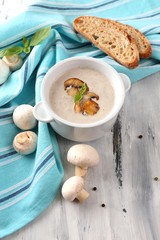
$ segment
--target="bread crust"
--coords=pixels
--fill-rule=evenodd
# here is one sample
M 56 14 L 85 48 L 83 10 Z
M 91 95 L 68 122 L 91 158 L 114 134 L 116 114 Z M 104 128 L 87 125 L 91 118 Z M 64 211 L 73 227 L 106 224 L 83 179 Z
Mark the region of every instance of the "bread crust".
M 125 24 L 115 21 L 114 21 L 117 25 L 118 26 L 124 30 L 125 31 L 134 39 L 135 43 L 137 46 L 139 53 L 140 58 L 147 58 L 151 57 L 152 51 L 151 45 L 147 38 L 146 38 L 144 34 L 137 29 L 129 25 Z
M 91 16 L 81 16 L 77 18 L 73 21 L 73 26 L 77 32 L 78 32 L 90 41 L 97 47 L 109 55 L 113 58 L 118 62 L 128 68 L 134 68 L 138 66 L 139 62 L 139 54 L 138 49 L 133 38 L 129 35 L 122 29 L 113 21 L 109 19 L 107 19 Z

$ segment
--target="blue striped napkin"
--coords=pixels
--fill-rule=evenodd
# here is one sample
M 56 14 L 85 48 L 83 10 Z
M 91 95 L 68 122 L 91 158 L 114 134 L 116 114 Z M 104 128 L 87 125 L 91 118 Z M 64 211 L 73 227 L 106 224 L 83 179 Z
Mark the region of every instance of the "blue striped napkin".
M 38 127 L 33 130 L 38 134 L 38 146 L 36 152 L 27 156 L 21 156 L 15 152 L 12 146 L 13 137 L 21 131 L 13 124 L 12 117 L 12 113 L 16 106 L 25 103 L 33 105 L 41 99 L 40 92 L 41 84 L 45 75 L 50 67 L 63 59 L 75 56 L 89 56 L 98 58 L 110 64 L 119 72 L 127 74 L 131 79 L 132 83 L 158 71 L 160 67 L 160 5 L 158 0 L 101 0 L 97 1 L 85 0 L 75 0 L 63 1 L 43 0 L 41 1 L 31 1 L 31 3 L 24 12 L 0 26 L 0 48 L 2 49 L 14 45 L 20 45 L 23 36 L 31 37 L 37 30 L 50 25 L 52 29 L 50 36 L 39 45 L 33 48 L 31 52 L 28 56 L 24 56 L 24 64 L 19 70 L 11 74 L 7 82 L 0 87 L 0 188 L 0 238 L 1 238 L 19 229 L 37 217 L 55 198 L 63 177 L 63 170 L 59 150 L 54 132 L 47 123 L 38 123 Z M 73 20 L 80 15 L 90 15 L 113 19 L 135 27 L 144 33 L 152 44 L 152 57 L 147 60 L 141 60 L 139 66 L 135 70 L 130 70 L 122 66 L 94 46 L 73 30 L 72 25 Z

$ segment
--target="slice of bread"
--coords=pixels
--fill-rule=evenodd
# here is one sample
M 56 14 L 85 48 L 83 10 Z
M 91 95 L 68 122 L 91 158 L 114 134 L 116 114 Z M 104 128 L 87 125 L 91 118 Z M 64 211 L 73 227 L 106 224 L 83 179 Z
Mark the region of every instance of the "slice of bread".
M 150 42 L 148 40 L 143 33 L 133 27 L 129 25 L 128 25 L 118 22 L 115 21 L 115 23 L 129 35 L 134 39 L 138 49 L 140 58 L 149 58 L 151 55 L 152 51 Z
M 111 20 L 92 16 L 81 16 L 77 18 L 73 21 L 73 26 L 77 32 L 78 32 L 90 41 L 97 47 L 109 55 L 121 64 L 129 68 L 134 68 L 138 66 L 139 62 L 139 54 L 138 49 L 133 38 L 129 35 L 115 23 Z

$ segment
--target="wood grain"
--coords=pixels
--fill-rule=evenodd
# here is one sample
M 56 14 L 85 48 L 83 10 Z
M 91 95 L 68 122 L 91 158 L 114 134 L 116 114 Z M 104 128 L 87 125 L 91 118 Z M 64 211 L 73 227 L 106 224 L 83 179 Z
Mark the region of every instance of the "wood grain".
M 159 240 L 160 232 L 160 226 L 159 222 L 160 216 L 160 164 L 159 160 L 160 152 L 160 127 L 159 123 L 160 115 L 159 107 L 160 97 L 160 72 L 149 77 L 134 84 L 131 89 L 126 98 L 125 103 L 111 132 L 101 139 L 88 143 L 98 150 L 101 160 L 99 165 L 89 169 L 87 176 L 85 178 L 85 188 L 89 191 L 90 195 L 89 199 L 81 205 L 76 202 L 71 203 L 64 200 L 59 193 L 56 199 L 48 209 L 32 223 L 27 226 L 16 233 L 6 238 L 6 240 L 29 240 L 27 239 L 48 240 L 107 240 Z M 68 149 L 75 143 L 58 137 L 65 174 L 64 180 L 74 175 L 74 166 L 67 162 L 66 157 Z
M 99 165 L 89 169 L 87 176 L 85 178 L 85 188 L 89 191 L 90 195 L 87 201 L 82 204 L 75 202 L 70 203 L 64 200 L 59 192 L 55 201 L 50 205 L 48 209 L 44 212 L 33 222 L 19 231 L 5 238 L 7 240 L 87 240 L 160 240 L 160 184 L 160 120 L 160 73 L 157 73 L 134 84 L 126 97 L 125 103 L 111 132 L 99 140 L 88 143 L 97 149 L 101 159 Z M 68 163 L 66 159 L 67 152 L 70 147 L 77 143 L 66 140 L 57 135 L 65 172 L 64 180 L 74 175 L 74 166 Z M 0 18 L 1 22 L 11 16 L 14 11 L 12 7 L 12 14 L 8 9 L 10 8 L 11 0 L 0 0 Z M 23 4 L 25 1 L 14 1 L 15 8 Z

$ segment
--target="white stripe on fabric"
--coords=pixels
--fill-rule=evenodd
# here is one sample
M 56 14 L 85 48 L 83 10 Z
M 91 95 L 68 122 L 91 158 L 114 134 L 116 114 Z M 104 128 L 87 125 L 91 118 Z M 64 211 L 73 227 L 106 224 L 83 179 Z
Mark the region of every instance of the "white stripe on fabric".
M 7 120 L 3 121 L 0 122 L 0 126 L 9 124 L 13 123 L 13 122 L 12 118 L 11 120 Z
M 5 104 L 9 102 L 17 96 L 21 90 L 23 86 L 23 84 L 21 87 L 21 74 L 20 76 L 21 71 L 19 71 L 18 78 L 19 81 L 17 81 L 16 92 L 13 94 L 11 94 L 13 95 L 8 98 L 7 97 L 3 103 L 2 101 L 2 104 L 0 106 Z
M 24 84 L 27 83 L 31 75 L 34 70 L 37 63 L 36 58 L 39 58 L 39 53 L 36 48 L 35 46 L 32 50 L 31 54 L 28 57 L 24 65 L 24 68 L 22 72 L 21 73 L 21 78 L 23 78 L 23 80 L 27 80 L 24 83 Z M 27 72 L 26 70 L 27 68 Z
M 53 22 L 51 26 L 53 30 L 54 27 L 55 29 L 59 27 L 61 27 L 61 28 L 64 32 L 67 28 L 68 29 L 72 30 L 72 33 L 76 34 L 75 33 L 73 30 L 73 27 L 67 23 L 62 20 L 57 24 L 58 23 L 54 24 Z
M 160 27 L 160 25 L 158 24 L 153 24 L 149 25 L 148 27 L 148 25 L 140 29 L 144 30 L 142 31 L 152 29 L 156 27 Z
M 152 60 L 147 60 L 144 62 L 139 64 L 139 67 L 147 66 L 151 66 L 153 62 Z
M 73 29 L 72 27 L 71 29 L 71 26 L 64 25 L 63 24 L 62 29 L 64 32 L 64 33 L 68 33 L 72 35 L 75 35 L 75 33 Z
M 152 46 L 152 50 L 160 52 L 160 48 Z
M 33 176 L 36 170 L 35 168 L 35 170 L 32 174 L 32 175 L 23 180 L 19 182 L 14 185 L 13 185 L 10 187 L 1 191 L 0 190 L 0 195 L 6 194 L 7 193 L 13 190 L 18 188 L 19 187 L 20 187 L 30 180 Z M 51 150 L 52 150 L 52 145 L 50 145 L 46 148 L 45 148 L 43 152 L 39 155 L 35 165 L 36 168 L 38 165 L 39 164 L 44 160 L 43 158 L 46 154 L 47 153 Z
M 49 69 L 49 67 L 45 66 L 46 67 L 42 67 L 38 72 L 38 75 L 36 80 L 40 77 L 42 77 L 39 75 L 43 74 L 43 73 L 48 71 Z
M 155 43 L 160 43 L 160 40 L 156 39 L 158 40 L 155 39 L 153 40 L 149 40 L 151 44 L 155 44 L 153 43 L 157 44 Z
M 141 19 L 134 19 L 130 20 L 132 21 L 133 24 L 133 22 L 136 23 L 137 21 L 137 26 L 141 20 L 141 24 L 143 22 L 146 22 L 146 20 L 153 20 L 153 17 L 151 17 L 149 18 L 145 19 L 147 18 Z M 120 19 L 116 19 L 116 20 L 126 24 L 130 25 L 132 24 L 128 23 L 127 19 L 125 22 L 122 18 L 122 20 Z M 139 25 L 138 29 L 141 31 L 142 31 L 142 27 L 144 26 Z M 158 17 L 156 17 L 157 22 L 159 18 L 160 19 L 159 15 Z M 144 25 L 145 23 L 142 24 Z M 155 19 L 154 20 L 155 22 Z
M 0 167 L 4 166 L 13 162 L 14 162 L 19 160 L 23 157 L 19 155 L 13 158 L 12 156 L 12 159 L 6 160 L 2 162 L 0 162 Z
M 67 6 L 82 7 L 82 3 L 80 4 L 76 3 L 62 2 L 63 3 L 58 2 L 42 1 L 38 1 L 34 3 L 37 4 L 44 4 L 45 6 L 48 5 L 56 5 L 56 7 L 61 6 Z M 104 0 L 102 1 L 96 1 L 88 3 L 83 3 L 83 6 L 89 6 L 96 5 L 102 3 L 100 4 L 105 3 L 106 3 L 106 0 L 104 2 Z M 33 3 L 33 1 L 31 1 L 31 6 Z
M 13 106 L 8 108 L 0 108 L 0 114 L 3 113 L 7 114 L 8 112 L 8 114 L 13 112 L 14 110 L 18 105 Z M 33 105 L 34 105 L 34 99 L 30 100 L 30 96 L 29 98 L 27 98 L 24 100 L 28 103 L 26 104 Z
M 91 44 L 89 45 L 90 42 L 86 39 L 86 44 L 85 42 L 83 46 L 83 44 L 77 44 L 76 42 L 74 43 L 69 43 L 64 40 L 60 39 L 62 38 L 58 38 L 56 39 L 54 44 L 58 43 L 56 42 L 61 42 L 65 47 L 66 48 L 69 50 L 71 49 L 69 48 L 74 49 L 72 48 L 76 49 L 80 48 L 89 47 L 91 46 Z M 94 44 L 93 46 L 95 47 Z M 87 47 L 86 45 L 87 43 Z
M 82 48 L 78 50 L 79 49 L 73 50 L 75 49 L 66 49 L 64 45 L 62 43 L 58 43 L 57 46 L 57 47 L 61 48 L 67 53 L 71 55 L 73 54 L 77 54 L 80 53 L 84 54 L 84 52 L 82 53 Z M 84 49 L 85 49 L 85 48 L 84 47 Z
M 18 34 L 13 36 L 13 37 L 8 38 L 8 39 L 3 41 L 0 43 L 0 47 L 4 47 L 2 46 L 5 45 L 15 41 L 18 39 L 22 39 L 22 37 L 26 36 L 35 32 L 41 28 L 46 27 L 52 23 L 49 21 L 47 22 L 45 22 L 34 27 L 28 29 Z
M 49 66 L 47 69 L 47 67 L 43 67 L 45 68 L 41 68 L 44 70 L 39 72 L 37 77 L 36 80 L 36 84 L 40 84 L 40 82 L 41 82 L 48 71 L 49 70 Z
M 23 89 L 24 83 L 24 76 L 25 68 L 25 64 L 24 64 L 21 70 L 18 75 L 18 80 L 19 84 L 17 90 L 17 94 Z M 22 80 L 23 78 L 23 82 Z
M 14 148 L 13 147 L 12 145 L 8 146 L 7 146 L 3 148 L 0 148 L 0 153 L 7 151 Z
M 5 115 L 1 115 L 0 118 L 0 125 L 6 125 L 12 123 L 13 123 L 12 115 L 13 114 L 9 113 Z M 8 115 L 9 115 L 9 116 L 8 117 Z
M 1 191 L 0 192 L 0 196 L 2 196 L 4 194 L 8 193 L 13 190 L 16 189 L 24 184 L 30 180 L 32 176 L 29 176 L 29 177 L 25 179 L 22 181 L 21 181 L 18 183 L 8 188 Z
M 38 157 L 37 161 L 38 163 L 41 159 L 42 158 L 43 158 L 45 154 L 49 152 L 52 148 L 52 147 L 51 143 L 50 145 L 46 147 Z
M 86 11 L 88 13 L 103 12 L 104 10 L 108 10 L 116 7 L 127 3 L 127 2 L 131 2 L 133 0 L 126 0 L 119 2 L 117 4 L 117 2 L 109 6 L 108 5 L 104 6 L 101 7 L 100 5 L 99 9 L 97 6 L 98 10 L 96 8 L 94 9 L 88 10 L 87 8 L 85 11 L 85 8 L 81 10 L 73 10 L 75 9 L 67 10 L 67 11 L 61 10 L 62 11 L 63 11 L 63 15 L 73 15 L 71 16 L 75 15 L 79 15 L 81 11 L 82 13 L 83 11 L 83 15 Z M 60 11 L 60 10 L 52 9 L 43 9 L 43 6 L 40 8 L 41 7 L 31 6 L 28 9 L 28 11 L 39 12 L 48 14 L 59 13 Z
M 147 18 L 147 20 L 151 18 L 154 19 L 152 18 L 156 19 L 155 18 L 157 19 L 157 15 L 156 17 L 152 17 L 151 15 L 159 13 L 160 9 L 160 8 L 156 8 L 156 9 L 151 10 L 147 12 L 136 15 L 135 15 L 131 17 L 120 18 L 119 20 L 124 21 L 132 20 L 136 20 L 140 18 L 140 20 L 146 20 Z M 146 19 L 143 19 L 144 18 Z
M 33 183 L 30 187 L 29 190 L 18 198 L 16 197 L 17 198 L 12 201 L 6 204 L 1 206 L 0 209 L 1 210 L 3 210 L 17 203 L 22 200 L 32 192 L 33 188 L 38 182 L 51 168 L 55 163 L 55 160 L 53 161 L 45 168 L 44 169 L 37 177 Z
M 0 109 L 0 113 L 6 113 L 10 111 L 11 113 L 15 108 L 17 106 L 13 106 L 13 107 L 6 108 L 2 108 Z

